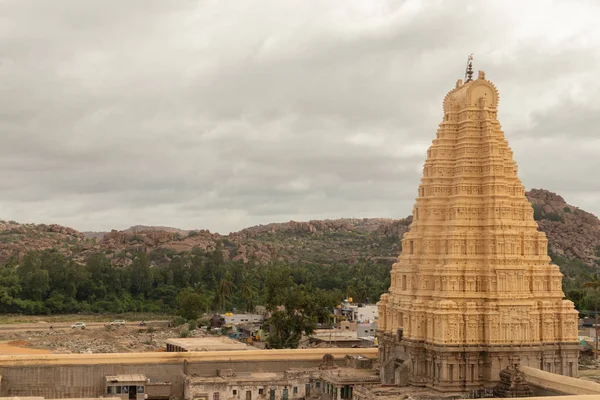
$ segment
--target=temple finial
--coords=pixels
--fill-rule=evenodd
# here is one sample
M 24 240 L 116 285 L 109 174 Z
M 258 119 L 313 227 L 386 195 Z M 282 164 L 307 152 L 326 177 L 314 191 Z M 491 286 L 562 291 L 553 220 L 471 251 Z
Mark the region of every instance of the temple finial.
M 465 78 L 465 83 L 472 81 L 473 72 L 472 65 L 473 58 L 473 54 L 471 53 L 468 57 L 467 65 L 466 69 Z

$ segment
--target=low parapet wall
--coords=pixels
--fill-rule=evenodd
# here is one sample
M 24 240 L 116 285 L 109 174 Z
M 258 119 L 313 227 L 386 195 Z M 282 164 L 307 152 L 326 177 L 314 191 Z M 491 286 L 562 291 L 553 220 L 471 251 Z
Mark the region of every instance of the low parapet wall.
M 592 397 L 595 398 L 600 399 L 600 384 L 593 382 L 552 373 L 530 367 L 522 366 L 519 368 L 525 376 L 526 381 L 531 385 L 544 389 L 549 390 L 568 395 L 596 395 Z M 559 397 L 552 397 L 552 399 L 556 399 Z
M 113 353 L 91 354 L 47 354 L 25 355 L 0 355 L 0 368 L 21 365 L 27 366 L 40 365 L 78 365 L 101 364 L 125 364 L 166 363 L 179 363 L 185 360 L 190 363 L 196 362 L 219 361 L 227 360 L 246 361 L 293 360 L 321 360 L 325 354 L 330 354 L 337 360 L 344 360 L 346 355 L 363 355 L 367 357 L 377 357 L 378 348 L 319 348 L 317 349 L 254 350 L 223 351 L 188 352 L 178 353 L 159 352 L 143 353 Z
M 131 374 L 144 374 L 153 382 L 172 382 L 170 395 L 181 398 L 183 394 L 183 383 L 186 375 L 215 376 L 217 369 L 232 369 L 239 373 L 248 372 L 281 372 L 291 368 L 314 368 L 320 364 L 325 354 L 331 354 L 338 365 L 343 365 L 345 355 L 363 355 L 370 358 L 377 358 L 377 348 L 348 349 L 334 348 L 320 348 L 318 349 L 222 351 L 206 352 L 162 353 L 73 354 L 13 355 L 0 356 L 0 375 L 2 379 L 0 386 L 0 396 L 42 396 L 46 398 L 67 398 L 96 397 L 104 395 L 104 377 L 108 375 Z

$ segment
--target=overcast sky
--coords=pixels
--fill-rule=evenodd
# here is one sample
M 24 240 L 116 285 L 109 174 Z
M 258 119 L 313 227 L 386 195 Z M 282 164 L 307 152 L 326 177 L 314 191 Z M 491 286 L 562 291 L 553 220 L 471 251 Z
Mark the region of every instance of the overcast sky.
M 558 193 L 572 204 L 600 215 L 600 24 L 600 1 L 480 1 L 274 0 L 270 1 L 184 0 L 0 0 L 0 218 L 27 222 L 63 224 L 81 230 L 124 229 L 134 224 L 165 225 L 186 229 L 203 228 L 225 233 L 260 223 L 346 217 L 404 217 L 411 212 L 426 152 L 442 118 L 442 99 L 464 72 L 467 55 L 474 52 L 474 70 L 483 69 L 500 90 L 499 119 L 512 146 L 525 188 L 545 188 Z

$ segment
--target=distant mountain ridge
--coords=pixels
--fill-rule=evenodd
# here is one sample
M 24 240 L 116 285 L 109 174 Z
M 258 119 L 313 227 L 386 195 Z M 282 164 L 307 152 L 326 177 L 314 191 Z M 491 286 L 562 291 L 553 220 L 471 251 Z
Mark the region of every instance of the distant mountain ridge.
M 361 257 L 391 264 L 400 252 L 400 238 L 408 229 L 413 217 L 400 219 L 378 218 L 349 218 L 300 222 L 293 221 L 253 226 L 225 235 L 203 230 L 186 230 L 170 227 L 135 225 L 123 231 L 99 232 L 80 232 L 60 225 L 30 224 L 19 224 L 15 222 L 0 221 L 0 263 L 4 262 L 11 256 L 22 257 L 27 251 L 54 248 L 82 263 L 88 255 L 95 252 L 102 252 L 110 258 L 113 264 L 125 266 L 130 264 L 134 254 L 138 252 L 161 253 L 161 257 L 170 258 L 177 254 L 199 249 L 209 252 L 221 247 L 224 259 L 239 261 L 243 263 L 294 262 L 300 260 L 319 263 L 354 262 Z M 534 209 L 534 215 L 540 227 L 548 236 L 550 254 L 593 266 L 600 258 L 600 220 L 592 214 L 566 203 L 561 196 L 543 189 L 534 189 L 526 194 Z

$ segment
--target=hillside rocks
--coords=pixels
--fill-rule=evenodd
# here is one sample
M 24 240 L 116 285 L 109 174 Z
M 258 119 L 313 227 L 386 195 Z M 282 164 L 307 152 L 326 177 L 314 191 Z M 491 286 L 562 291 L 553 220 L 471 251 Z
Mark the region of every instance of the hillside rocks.
M 84 236 L 79 232 L 74 229 L 54 224 L 49 225 L 43 224 L 19 224 L 13 221 L 8 221 L 0 220 L 0 263 L 6 262 L 10 256 L 14 256 L 20 259 L 27 252 L 33 250 L 41 250 L 49 248 L 60 248 L 63 253 L 67 255 L 72 255 L 73 248 L 85 240 Z
M 588 264 L 593 264 L 598 258 L 596 254 L 600 248 L 600 220 L 592 214 L 570 205 L 559 195 L 542 189 L 535 189 L 525 193 L 534 208 L 534 216 L 541 230 L 545 232 L 548 238 L 551 252 L 569 258 L 577 258 Z
M 378 228 L 378 232 L 386 236 L 397 237 L 401 239 L 403 235 L 407 232 L 409 227 L 412 222 L 412 216 L 403 219 L 397 220 L 392 220 L 388 223 L 381 224 Z
M 169 261 L 175 255 L 198 249 L 209 253 L 220 247 L 224 260 L 263 264 L 275 261 L 289 262 L 302 261 L 320 263 L 355 263 L 362 258 L 391 265 L 401 251 L 400 240 L 412 221 L 410 217 L 402 219 L 370 218 L 359 219 L 351 218 L 329 220 L 293 221 L 248 227 L 238 232 L 222 235 L 205 230 L 190 231 L 167 227 L 135 226 L 122 231 L 80 233 L 73 229 L 57 225 L 18 224 L 14 222 L 0 221 L 0 263 L 4 262 L 12 255 L 22 257 L 27 251 L 54 248 L 82 263 L 89 254 L 100 251 L 109 257 L 114 265 L 126 266 L 131 264 L 134 253 L 162 253 L 152 259 Z M 576 258 L 592 265 L 598 258 L 595 253 L 600 254 L 600 222 L 594 215 L 567 204 L 561 196 L 548 191 L 536 189 L 526 193 L 534 209 L 534 215 L 542 231 L 546 232 L 552 253 L 569 258 Z

